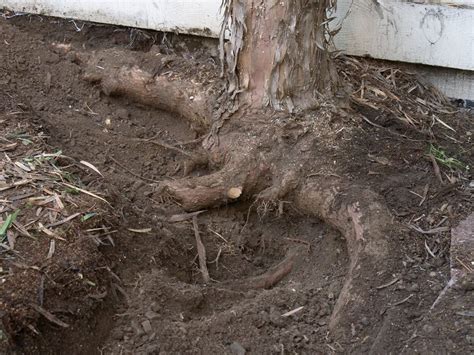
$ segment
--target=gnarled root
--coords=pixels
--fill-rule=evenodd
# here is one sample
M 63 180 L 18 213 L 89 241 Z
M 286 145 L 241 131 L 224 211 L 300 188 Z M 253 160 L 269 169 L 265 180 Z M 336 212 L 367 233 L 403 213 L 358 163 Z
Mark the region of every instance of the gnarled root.
M 401 228 L 395 223 L 380 196 L 366 189 L 335 178 L 318 177 L 302 183 L 299 172 L 301 163 L 312 156 L 300 156 L 309 149 L 299 149 L 300 139 L 294 144 L 288 144 L 278 140 L 277 128 L 266 121 L 257 129 L 258 117 L 245 118 L 241 112 L 237 120 L 242 127 L 226 127 L 227 133 L 220 131 L 220 143 L 207 148 L 210 166 L 219 168 L 207 176 L 193 177 L 163 183 L 161 188 L 169 193 L 188 211 L 200 210 L 255 196 L 264 200 L 280 200 L 288 194 L 295 193 L 295 207 L 321 219 L 339 230 L 346 239 L 350 260 L 348 274 L 332 315 L 330 326 L 333 331 L 350 334 L 352 325 L 358 315 L 370 312 L 373 307 L 380 308 L 389 303 L 390 294 L 386 290 L 380 291 L 370 287 L 370 283 L 359 276 L 370 274 L 376 276 L 381 284 L 401 267 L 394 262 L 400 254 L 395 236 Z M 171 74 L 159 68 L 155 70 L 140 69 L 136 53 L 124 55 L 121 51 L 108 50 L 93 55 L 85 61 L 87 69 L 85 75 L 87 80 L 99 83 L 107 95 L 125 95 L 139 102 L 180 114 L 199 130 L 203 131 L 209 128 L 215 94 L 211 85 L 201 81 L 182 80 L 177 72 Z M 262 276 L 243 281 L 250 288 L 265 288 L 272 287 L 290 272 L 295 255 L 291 253 L 283 262 Z M 167 56 L 154 55 L 153 60 L 160 59 L 163 67 Z M 382 320 L 375 320 L 371 326 L 377 327 Z M 292 153 L 285 156 L 280 155 L 283 151 Z
M 185 210 L 194 211 L 208 208 L 234 202 L 241 198 L 251 196 L 260 189 L 263 181 L 265 181 L 264 176 L 268 172 L 268 168 L 264 164 L 254 160 L 247 160 L 244 158 L 226 163 L 221 169 L 208 175 L 164 182 L 160 188 L 170 194 Z
M 374 307 L 387 305 L 390 295 L 386 293 L 370 287 L 371 282 L 358 276 L 371 274 L 383 283 L 384 278 L 391 278 L 399 267 L 394 261 L 399 255 L 400 251 L 396 244 L 396 235 L 401 227 L 395 224 L 381 197 L 367 189 L 344 182 L 339 179 L 318 178 L 307 182 L 297 193 L 295 201 L 297 207 L 307 213 L 317 216 L 340 231 L 346 240 L 350 262 L 349 268 L 344 285 L 332 314 L 330 328 L 336 333 L 350 333 L 352 324 L 356 323 L 358 317 L 362 314 L 371 314 Z

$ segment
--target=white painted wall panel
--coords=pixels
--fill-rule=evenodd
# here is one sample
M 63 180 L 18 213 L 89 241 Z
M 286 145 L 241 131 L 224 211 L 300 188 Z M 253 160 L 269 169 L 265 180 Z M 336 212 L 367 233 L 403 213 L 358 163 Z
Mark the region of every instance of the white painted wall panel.
M 337 19 L 333 26 L 342 25 L 341 30 L 335 38 L 335 43 L 338 48 L 351 55 L 366 56 L 377 58 L 470 70 L 474 70 L 474 9 L 443 5 L 418 4 L 411 2 L 405 2 L 389 0 L 338 0 Z
M 212 36 L 216 36 L 219 32 L 221 19 L 219 15 L 220 5 L 220 0 L 0 0 L 0 6 L 11 10 L 84 20 L 89 21 L 173 32 L 189 33 Z

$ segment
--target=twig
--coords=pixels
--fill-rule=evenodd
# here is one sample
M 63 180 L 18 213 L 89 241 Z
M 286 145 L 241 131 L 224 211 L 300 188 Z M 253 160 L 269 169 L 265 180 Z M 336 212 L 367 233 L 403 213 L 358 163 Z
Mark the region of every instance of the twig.
M 193 226 L 197 247 L 199 258 L 200 269 L 205 283 L 209 283 L 210 279 L 209 273 L 207 268 L 206 259 L 206 251 L 201 239 L 198 228 L 197 217 L 198 216 L 193 216 Z
M 379 290 L 382 289 L 383 289 L 392 285 L 399 281 L 400 280 L 398 277 L 389 282 L 385 284 L 381 285 L 377 287 L 375 288 Z
M 436 258 L 436 256 L 433 252 L 429 247 L 426 240 L 425 239 L 424 245 L 428 253 L 434 258 Z
M 160 183 L 160 181 L 144 177 L 132 171 L 120 163 L 114 158 L 111 156 L 108 157 L 113 161 L 113 162 L 126 171 L 132 175 L 142 180 L 154 183 Z
M 406 302 L 412 297 L 415 295 L 411 294 L 409 296 L 402 300 L 397 302 L 392 305 L 391 306 L 393 307 L 398 306 Z
M 422 200 L 420 201 L 419 206 L 422 206 L 425 201 L 426 200 L 429 189 L 429 184 L 426 184 L 424 188 Z
M 177 152 L 190 158 L 194 158 L 194 156 L 190 153 L 183 150 L 174 146 L 163 142 L 158 140 L 148 139 L 137 138 L 133 140 L 150 143 L 161 147 L 170 150 Z
M 383 128 L 382 126 L 375 123 L 371 121 L 366 117 L 363 115 L 361 115 L 362 119 L 371 125 L 378 128 L 382 128 L 383 130 L 384 126 Z
M 285 239 L 289 241 L 306 245 L 308 247 L 308 251 L 312 250 L 311 249 L 311 243 L 307 241 L 301 239 L 293 238 L 286 237 Z
M 410 224 L 408 227 L 420 233 L 425 234 L 437 234 L 443 232 L 449 231 L 451 229 L 448 227 L 441 227 L 435 228 L 428 230 L 424 230 L 414 225 Z
M 212 261 L 209 262 L 209 264 L 211 264 L 215 263 L 216 264 L 216 268 L 218 271 L 218 263 L 220 256 L 222 252 L 222 248 L 219 248 L 218 254 L 217 254 L 216 258 Z
M 228 241 L 219 233 L 208 227 L 208 230 L 217 236 L 221 239 L 226 243 L 229 244 L 229 241 Z
M 36 311 L 43 316 L 48 320 L 53 323 L 59 326 L 64 328 L 68 328 L 69 326 L 70 325 L 62 321 L 55 316 L 51 313 L 42 307 L 36 304 L 32 303 L 29 305 Z
M 178 222 L 182 222 L 192 218 L 206 211 L 207 210 L 202 210 L 198 211 L 189 213 L 179 214 L 174 215 L 169 218 L 168 217 L 168 222 L 174 223 Z
M 474 271 L 470 266 L 465 263 L 457 256 L 456 255 L 456 260 L 470 273 L 474 272 Z

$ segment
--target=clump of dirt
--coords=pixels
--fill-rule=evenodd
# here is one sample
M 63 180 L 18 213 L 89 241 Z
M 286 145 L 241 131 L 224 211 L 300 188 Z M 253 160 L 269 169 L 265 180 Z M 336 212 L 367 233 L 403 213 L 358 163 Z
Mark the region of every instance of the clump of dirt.
M 333 164 L 315 165 L 308 175 L 343 176 L 355 182 L 363 180 L 384 197 L 390 210 L 407 229 L 398 239 L 404 258 L 396 261 L 401 273 L 362 274 L 371 294 L 387 294 L 398 302 L 374 305 L 371 314 L 360 314 L 345 338 L 336 338 L 329 330 L 330 317 L 342 287 L 349 263 L 345 242 L 339 233 L 315 219 L 306 217 L 287 200 L 279 207 L 242 202 L 199 214 L 197 226 L 206 250 L 211 283 L 205 284 L 200 268 L 192 218 L 157 188 L 160 181 L 179 178 L 183 175 L 187 158 L 180 150 L 193 151 L 199 136 L 182 121 L 171 114 L 136 104 L 125 97 L 109 97 L 82 79 L 83 69 L 74 56 L 60 49 L 64 45 L 85 53 L 110 47 L 148 51 L 155 45 L 169 55 L 194 58 L 197 70 L 217 66 L 214 54 L 187 39 L 173 38 L 171 47 L 164 36 L 147 32 L 86 24 L 79 33 L 72 24 L 65 21 L 33 16 L 0 21 L 0 37 L 7 43 L 0 54 L 3 85 L 0 95 L 2 116 L 11 127 L 25 121 L 32 122 L 49 137 L 48 144 L 62 150 L 65 155 L 92 163 L 105 176 L 97 180 L 81 176 L 84 189 L 105 193 L 114 210 L 102 213 L 102 224 L 108 228 L 108 243 L 79 257 L 95 261 L 87 267 L 88 279 L 107 286 L 107 294 L 74 288 L 50 289 L 44 300 L 65 302 L 48 309 L 59 317 L 66 314 L 71 327 L 64 330 L 44 319 L 15 333 L 16 352 L 41 353 L 66 352 L 74 347 L 76 353 L 165 353 L 198 352 L 221 353 L 279 353 L 394 352 L 426 350 L 424 340 L 434 333 L 424 324 L 436 313 L 427 313 L 449 279 L 449 230 L 473 209 L 469 173 L 446 167 L 438 156 L 443 179 L 453 183 L 443 186 L 433 171 L 433 162 L 426 157 L 431 143 L 467 165 L 472 165 L 472 123 L 465 116 L 446 113 L 442 120 L 459 133 L 456 137 L 430 136 L 423 122 L 414 129 L 400 119 L 398 107 L 388 112 L 384 102 L 378 102 L 379 113 L 358 96 L 346 115 L 332 114 L 330 122 L 316 116 L 310 124 L 320 135 L 320 144 L 309 148 L 314 156 L 326 156 Z M 270 289 L 247 289 L 240 282 L 262 274 L 276 266 L 296 247 L 300 251 L 290 273 Z M 447 328 L 446 337 L 453 340 L 444 345 L 443 351 L 469 352 L 472 342 L 466 333 L 459 337 L 459 325 L 469 330 L 466 316 L 443 312 L 442 319 Z M 467 305 L 472 294 L 463 290 L 455 299 Z M 348 75 L 355 91 L 363 84 L 354 76 Z M 381 324 L 376 333 L 364 334 L 374 323 Z M 367 63 L 368 75 L 375 75 L 374 63 Z M 382 65 L 378 75 L 391 75 Z M 289 122 L 288 142 L 294 140 Z M 372 90 L 372 94 L 382 100 L 384 95 Z M 10 115 L 20 107 L 21 115 Z M 157 139 L 167 145 L 152 144 Z M 206 170 L 197 170 L 195 174 L 205 174 Z M 84 298 L 88 291 L 94 297 Z

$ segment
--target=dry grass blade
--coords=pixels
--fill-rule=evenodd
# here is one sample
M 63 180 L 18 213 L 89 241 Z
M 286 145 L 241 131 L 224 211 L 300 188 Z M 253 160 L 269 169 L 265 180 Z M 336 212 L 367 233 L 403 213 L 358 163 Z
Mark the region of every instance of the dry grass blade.
M 59 236 L 45 227 L 40 221 L 38 224 L 38 229 L 50 237 L 58 239 L 64 241 L 66 241 L 67 240 Z
M 46 225 L 47 228 L 50 228 L 58 226 L 66 223 L 72 220 L 82 214 L 80 213 L 74 213 L 66 218 L 57 222 Z
M 0 147 L 0 152 L 4 152 L 13 150 L 17 147 L 18 143 L 13 143 L 5 145 L 4 145 Z
M 110 204 L 108 201 L 101 197 L 91 192 L 80 188 L 76 186 L 72 185 L 68 183 L 62 182 L 62 184 L 70 188 L 78 191 L 100 200 L 110 205 Z
M 49 259 L 51 259 L 54 254 L 55 250 L 55 241 L 53 238 L 50 242 L 50 245 L 48 253 L 46 258 Z

